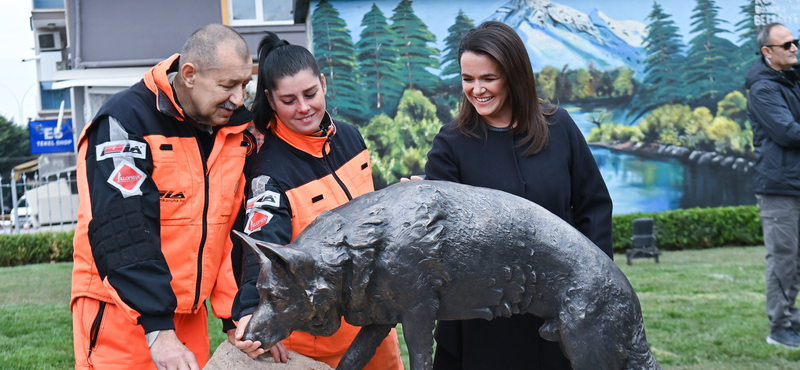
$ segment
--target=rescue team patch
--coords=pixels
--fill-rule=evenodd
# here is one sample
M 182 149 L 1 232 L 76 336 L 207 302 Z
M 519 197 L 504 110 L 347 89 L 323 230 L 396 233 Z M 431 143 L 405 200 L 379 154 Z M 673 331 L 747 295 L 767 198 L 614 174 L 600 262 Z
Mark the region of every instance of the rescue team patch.
M 121 157 L 130 158 L 135 158 L 146 159 L 146 143 L 136 141 L 122 140 L 118 141 L 110 141 L 96 145 L 96 160 L 99 161 L 109 158 L 117 158 Z
M 273 214 L 263 210 L 259 209 L 255 209 L 250 215 L 245 229 L 245 233 L 249 235 L 254 232 L 259 231 L 263 226 L 268 224 L 273 217 Z
M 280 196 L 276 191 L 267 190 L 256 195 L 252 198 L 247 201 L 246 209 L 249 209 L 253 207 L 257 207 L 268 206 L 274 208 L 280 208 Z
M 115 168 L 107 181 L 108 183 L 119 190 L 125 198 L 142 194 L 140 189 L 147 176 L 144 172 L 139 169 L 131 162 L 123 159 Z

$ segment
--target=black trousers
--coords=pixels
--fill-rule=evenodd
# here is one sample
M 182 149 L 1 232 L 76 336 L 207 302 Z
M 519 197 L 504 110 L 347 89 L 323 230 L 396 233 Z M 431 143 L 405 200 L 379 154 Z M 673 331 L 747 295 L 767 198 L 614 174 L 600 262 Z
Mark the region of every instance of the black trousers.
M 437 344 L 434 360 L 434 370 L 487 370 L 491 369 L 560 370 L 571 370 L 570 362 L 563 354 L 558 343 L 544 340 L 537 331 L 545 321 L 531 314 L 514 315 L 509 318 L 497 318 L 490 321 L 480 319 L 459 321 L 438 321 L 435 333 Z

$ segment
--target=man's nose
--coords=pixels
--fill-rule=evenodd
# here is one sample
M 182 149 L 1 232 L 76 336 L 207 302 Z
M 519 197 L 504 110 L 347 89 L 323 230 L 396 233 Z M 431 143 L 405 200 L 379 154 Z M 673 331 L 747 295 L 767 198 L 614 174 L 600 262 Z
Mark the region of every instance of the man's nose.
M 244 104 L 244 97 L 246 93 L 246 89 L 243 85 L 241 88 L 237 88 L 235 92 L 230 96 L 229 100 L 238 107 L 243 106 Z

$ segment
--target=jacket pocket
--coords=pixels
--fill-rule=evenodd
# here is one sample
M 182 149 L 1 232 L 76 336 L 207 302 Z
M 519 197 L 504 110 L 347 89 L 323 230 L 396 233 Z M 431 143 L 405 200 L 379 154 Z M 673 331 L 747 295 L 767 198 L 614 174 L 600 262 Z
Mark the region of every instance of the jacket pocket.
M 349 161 L 336 172 L 341 177 L 342 177 L 352 197 L 355 198 L 363 194 L 374 191 L 372 179 L 372 168 L 370 163 L 369 154 L 365 149 Z
M 204 184 L 202 164 L 195 160 L 190 162 L 190 158 L 199 158 L 199 152 L 193 138 L 175 138 L 161 138 L 163 142 L 153 144 L 153 178 L 159 190 L 161 219 L 163 224 L 168 225 L 176 222 L 180 223 L 193 217 L 194 213 L 200 211 L 192 209 L 195 202 L 202 201 L 194 198 L 203 194 L 196 194 L 194 183 Z
M 216 207 L 216 211 L 214 215 L 228 216 L 232 213 L 234 206 L 234 202 L 239 185 L 239 181 L 243 178 L 242 174 L 245 160 L 245 156 L 247 148 L 240 145 L 236 141 L 236 145 L 225 145 L 222 149 L 220 156 L 213 168 L 210 187 L 210 194 L 214 197 L 210 199 L 209 210 Z

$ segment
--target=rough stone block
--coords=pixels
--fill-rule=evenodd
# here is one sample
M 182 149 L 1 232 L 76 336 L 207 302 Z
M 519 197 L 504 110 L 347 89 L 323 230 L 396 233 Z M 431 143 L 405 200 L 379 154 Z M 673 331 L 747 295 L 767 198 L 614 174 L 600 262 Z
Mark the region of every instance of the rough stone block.
M 269 353 L 260 356 L 258 359 L 254 360 L 249 357 L 243 352 L 234 347 L 229 341 L 225 340 L 220 344 L 203 370 L 312 370 L 332 370 L 332 368 L 326 364 L 312 359 L 295 352 L 290 351 L 291 359 L 286 363 L 275 363 L 272 357 Z

